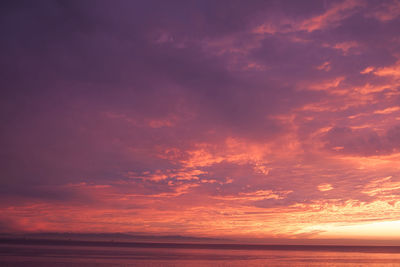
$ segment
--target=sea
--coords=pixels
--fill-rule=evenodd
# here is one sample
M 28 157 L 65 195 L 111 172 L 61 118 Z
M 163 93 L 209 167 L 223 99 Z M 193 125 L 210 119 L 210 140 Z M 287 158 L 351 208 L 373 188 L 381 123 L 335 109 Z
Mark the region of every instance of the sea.
M 113 266 L 117 267 L 128 266 L 159 267 L 163 266 L 170 267 L 184 267 L 215 266 L 220 267 L 231 266 L 235 267 L 250 266 L 372 266 L 400 266 L 400 247 L 392 246 L 382 246 L 378 247 L 368 246 L 329 246 L 267 245 L 211 244 L 191 244 L 100 242 L 58 241 L 44 240 L 40 241 L 18 240 L 0 240 L 0 267 L 6 267 L 10 266 L 17 267 L 25 266 L 34 267 L 45 267 L 49 266 L 60 267 L 98 267 Z

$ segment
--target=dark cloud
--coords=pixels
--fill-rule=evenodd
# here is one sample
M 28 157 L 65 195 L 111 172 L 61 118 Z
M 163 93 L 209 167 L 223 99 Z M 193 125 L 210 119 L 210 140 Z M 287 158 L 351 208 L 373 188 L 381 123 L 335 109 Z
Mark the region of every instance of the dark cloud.
M 334 127 L 326 134 L 325 139 L 327 142 L 325 146 L 328 149 L 340 153 L 363 156 L 380 155 L 390 154 L 399 149 L 400 141 L 400 134 L 399 126 L 391 128 L 383 135 L 379 135 L 375 130 L 368 128 L 367 129 L 353 130 L 348 127 Z

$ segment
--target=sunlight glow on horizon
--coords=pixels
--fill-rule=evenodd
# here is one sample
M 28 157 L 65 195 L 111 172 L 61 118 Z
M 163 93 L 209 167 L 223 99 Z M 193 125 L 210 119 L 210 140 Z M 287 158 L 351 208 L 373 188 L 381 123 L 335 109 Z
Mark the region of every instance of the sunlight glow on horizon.
M 336 238 L 334 239 L 342 238 L 360 240 L 366 239 L 373 240 L 400 240 L 400 220 L 396 221 L 384 221 L 358 224 L 354 225 L 347 225 L 343 226 L 331 224 L 332 225 L 317 225 L 309 227 L 306 231 L 322 231 L 314 238 Z

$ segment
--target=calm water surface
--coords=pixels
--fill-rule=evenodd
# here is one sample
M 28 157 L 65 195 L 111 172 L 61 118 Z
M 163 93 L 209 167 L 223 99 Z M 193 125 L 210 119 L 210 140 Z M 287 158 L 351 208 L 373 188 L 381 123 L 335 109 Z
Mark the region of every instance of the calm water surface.
M 126 266 L 142 266 L 146 267 L 169 266 L 185 267 L 210 266 L 400 266 L 400 254 L 392 251 L 384 252 L 362 252 L 352 251 L 351 247 L 346 251 L 314 251 L 309 249 L 304 251 L 282 250 L 263 250 L 233 249 L 217 249 L 169 248 L 107 247 L 83 246 L 64 246 L 5 244 L 0 244 L 0 266 L 44 266 L 67 267 L 76 266 L 80 267 L 87 266 L 113 266 L 117 267 Z

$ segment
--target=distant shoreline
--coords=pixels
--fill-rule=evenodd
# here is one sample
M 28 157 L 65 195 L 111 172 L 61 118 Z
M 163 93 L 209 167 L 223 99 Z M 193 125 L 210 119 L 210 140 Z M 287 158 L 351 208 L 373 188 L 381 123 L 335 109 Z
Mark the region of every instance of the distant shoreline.
M 221 243 L 217 244 L 201 243 L 188 243 L 158 242 L 132 242 L 110 241 L 92 241 L 70 240 L 40 239 L 8 238 L 0 238 L 0 245 L 26 245 L 49 246 L 82 246 L 105 247 L 146 248 L 160 248 L 183 249 L 210 249 L 233 250 L 271 250 L 294 251 L 298 251 L 345 252 L 379 253 L 400 253 L 400 246 L 364 246 L 342 245 L 276 245 L 270 244 L 266 245 L 256 244 L 225 244 Z

